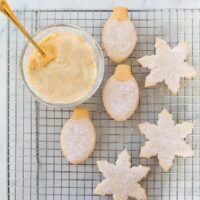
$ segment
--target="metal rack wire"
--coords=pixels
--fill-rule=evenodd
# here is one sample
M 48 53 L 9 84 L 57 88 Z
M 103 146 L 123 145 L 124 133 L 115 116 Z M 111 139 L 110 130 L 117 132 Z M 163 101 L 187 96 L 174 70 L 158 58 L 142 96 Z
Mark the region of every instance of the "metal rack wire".
M 200 10 L 184 10 L 131 10 L 129 14 L 136 27 L 138 35 L 138 42 L 134 54 L 125 62 L 132 65 L 133 72 L 140 86 L 140 105 L 134 116 L 125 122 L 118 123 L 108 117 L 101 100 L 101 89 L 86 103 L 92 112 L 92 117 L 97 130 L 97 141 L 95 150 L 91 158 L 83 165 L 70 165 L 63 157 L 60 150 L 60 131 L 64 123 L 69 117 L 72 110 L 46 107 L 35 100 L 24 87 L 20 75 L 20 69 L 18 65 L 22 49 L 25 43 L 25 39 L 22 35 L 9 21 L 7 26 L 8 82 L 8 165 L 8 200 L 59 200 L 68 199 L 72 200 L 93 199 L 111 199 L 111 197 L 101 197 L 93 195 L 93 189 L 102 178 L 96 166 L 96 161 L 104 159 L 114 162 L 119 152 L 125 148 L 130 151 L 133 165 L 141 164 L 151 166 L 151 174 L 141 184 L 147 189 L 148 200 L 200 200 L 200 89 L 200 80 L 199 76 L 200 64 Z M 192 120 L 196 124 L 192 135 L 186 137 L 195 152 L 194 158 L 177 158 L 169 173 L 164 173 L 159 166 L 156 158 L 148 159 L 139 159 L 140 146 L 144 143 L 144 137 L 139 134 L 137 124 L 145 121 L 156 122 L 159 113 L 164 107 L 171 111 L 176 122 L 181 122 L 185 120 Z M 198 74 L 193 80 L 182 80 L 180 92 L 175 97 L 169 92 L 164 84 L 160 84 L 156 88 L 144 89 L 144 81 L 148 71 L 140 67 L 137 62 L 137 58 L 154 53 L 154 45 L 155 37 L 161 37 L 167 41 L 173 46 L 179 42 L 185 40 L 190 42 L 191 51 L 188 61 L 196 67 Z M 101 30 L 104 23 L 109 16 L 111 11 L 107 10 L 42 10 L 38 11 L 32 10 L 15 11 L 19 18 L 31 34 L 44 27 L 53 24 L 69 23 L 80 26 L 90 32 L 101 44 Z M 104 82 L 113 73 L 115 65 L 105 56 L 106 68 Z

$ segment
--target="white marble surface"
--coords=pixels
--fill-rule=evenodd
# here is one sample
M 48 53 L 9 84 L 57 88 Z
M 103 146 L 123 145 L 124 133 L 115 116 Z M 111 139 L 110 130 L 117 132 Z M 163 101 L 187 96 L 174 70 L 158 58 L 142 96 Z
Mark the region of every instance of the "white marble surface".
M 13 8 L 22 9 L 54 9 L 73 8 L 78 9 L 82 8 L 87 9 L 105 9 L 112 8 L 115 6 L 121 5 L 126 6 L 129 8 L 135 9 L 158 8 L 195 8 L 200 7 L 200 1 L 198 0 L 72 0 L 74 1 L 68 0 L 36 0 L 32 1 L 28 0 L 8 0 L 8 1 L 12 6 Z
M 200 0 L 72 0 L 74 1 L 68 0 L 36 0 L 32 1 L 28 0 L 7 0 L 13 9 L 67 9 L 71 8 L 76 9 L 111 9 L 115 6 L 123 5 L 133 9 L 140 9 L 161 8 L 200 8 Z M 0 42 L 1 46 L 0 57 L 0 94 L 1 92 L 0 101 L 0 161 L 0 187 L 1 195 L 0 199 L 3 200 L 7 199 L 7 190 L 6 183 L 7 179 L 6 175 L 6 147 L 7 143 L 6 138 L 6 109 L 7 101 L 6 92 L 7 88 L 6 75 L 6 36 L 5 17 L 0 16 Z

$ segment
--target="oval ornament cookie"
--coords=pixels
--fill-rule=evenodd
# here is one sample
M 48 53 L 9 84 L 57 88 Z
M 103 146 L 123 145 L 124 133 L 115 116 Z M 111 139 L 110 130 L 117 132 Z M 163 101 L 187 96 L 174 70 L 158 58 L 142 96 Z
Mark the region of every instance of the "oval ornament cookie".
M 107 54 L 113 62 L 119 63 L 126 59 L 132 52 L 134 49 L 136 44 L 137 38 L 137 36 L 135 28 L 128 16 L 128 12 L 127 8 L 121 7 L 117 7 L 113 9 L 113 12 L 111 16 L 106 22 L 103 29 L 103 46 Z
M 130 117 L 136 111 L 139 101 L 139 88 L 137 82 L 131 73 L 131 67 L 128 65 L 123 64 L 117 66 L 114 75 L 111 76 L 105 85 L 103 89 L 103 102 L 106 110 L 111 117 L 117 121 L 124 121 Z
M 88 109 L 83 107 L 81 108 L 76 108 L 73 113 L 72 117 L 66 122 L 61 132 L 61 148 L 64 156 L 70 163 L 75 164 L 79 164 L 84 162 L 92 153 L 94 149 L 96 141 L 96 134 L 94 126 L 90 118 Z

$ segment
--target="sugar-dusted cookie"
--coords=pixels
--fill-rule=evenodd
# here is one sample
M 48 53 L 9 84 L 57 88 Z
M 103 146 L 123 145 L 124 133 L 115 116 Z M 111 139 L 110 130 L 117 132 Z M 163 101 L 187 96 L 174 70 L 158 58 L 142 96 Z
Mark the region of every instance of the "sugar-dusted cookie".
M 102 95 L 104 105 L 106 110 L 111 117 L 117 121 L 124 121 L 130 117 L 135 111 L 137 108 L 139 100 L 139 88 L 137 83 L 134 77 L 132 76 L 131 71 L 131 67 L 128 65 L 123 64 L 117 66 L 114 75 L 112 75 L 106 83 L 103 89 L 103 97 Z
M 129 196 L 130 197 L 135 198 L 139 200 L 146 200 L 147 198 L 145 190 L 141 187 L 139 183 L 142 179 L 146 177 L 150 169 L 149 167 L 145 167 L 141 165 L 131 167 L 131 159 L 126 149 L 118 155 L 118 158 L 116 162 L 116 165 L 109 163 L 106 161 L 97 161 L 98 169 L 102 172 L 104 177 L 107 178 L 102 181 L 102 182 L 98 184 L 94 191 L 94 194 L 99 195 L 113 195 L 113 199 L 116 200 L 127 200 Z
M 96 134 L 94 126 L 90 118 L 88 109 L 84 107 L 79 107 L 74 109 L 74 111 L 71 118 L 66 122 L 62 130 L 61 135 L 61 147 L 63 154 L 68 161 L 73 164 L 79 164 L 84 162 L 92 153 L 94 149 L 96 141 Z
M 103 46 L 107 54 L 113 62 L 119 63 L 126 59 L 132 52 L 134 49 L 136 44 L 137 38 L 135 27 L 131 21 L 128 16 L 128 12 L 127 8 L 123 7 L 116 7 L 115 9 L 114 7 L 111 17 L 107 20 L 103 29 L 103 36 L 102 34 L 103 40 Z
M 138 61 L 143 67 L 147 67 L 151 70 L 150 74 L 146 77 L 145 87 L 155 86 L 157 83 L 165 81 L 165 82 L 170 90 L 175 94 L 177 93 L 180 87 L 180 79 L 181 77 L 190 78 L 195 77 L 196 73 L 195 69 L 186 62 L 185 61 L 188 55 L 189 51 L 189 44 L 186 42 L 179 43 L 177 46 L 172 49 L 170 47 L 164 40 L 157 38 L 156 39 L 155 45 L 156 51 L 156 55 L 149 56 L 145 56 L 139 59 Z
M 165 108 L 159 115 L 159 119 L 157 125 L 151 124 L 147 122 L 140 124 L 139 123 L 139 128 L 142 134 L 144 134 L 149 141 L 148 140 L 142 148 L 141 147 L 140 157 L 149 158 L 153 156 L 158 156 L 160 166 L 162 167 L 164 171 L 168 171 L 173 164 L 173 161 L 175 157 L 175 155 L 177 156 L 188 157 L 193 156 L 193 152 L 189 145 L 184 141 L 184 139 L 187 135 L 191 133 L 194 126 L 194 124 L 190 122 L 184 122 L 180 124 L 175 124 L 172 118 L 172 116 Z

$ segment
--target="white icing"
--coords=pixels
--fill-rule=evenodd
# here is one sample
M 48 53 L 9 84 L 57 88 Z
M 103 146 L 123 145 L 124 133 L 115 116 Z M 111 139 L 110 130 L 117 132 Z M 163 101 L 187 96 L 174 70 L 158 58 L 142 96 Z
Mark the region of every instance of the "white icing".
M 94 191 L 94 194 L 103 195 L 109 195 L 113 194 L 113 199 L 116 200 L 127 200 L 129 196 L 130 197 L 135 198 L 139 200 L 143 199 L 143 200 L 147 199 L 146 195 L 146 191 L 141 187 L 139 183 L 142 179 L 146 177 L 150 169 L 149 167 L 145 167 L 141 165 L 131 167 L 130 156 L 126 150 L 123 150 L 118 156 L 118 158 L 116 162 L 116 165 L 109 163 L 106 161 L 97 161 L 97 165 L 99 169 L 103 174 L 105 178 L 102 182 L 98 184 Z
M 128 115 L 133 113 L 137 107 L 138 103 L 139 93 L 139 89 L 137 83 L 133 77 L 132 79 L 125 81 L 119 81 L 114 78 L 114 76 L 112 76 L 108 81 L 105 87 L 105 99 L 104 103 L 106 107 L 107 108 L 108 108 L 112 115 L 116 116 L 120 116 L 121 118 L 126 117 Z
M 73 163 L 73 161 L 84 161 L 91 154 L 93 150 L 95 145 L 96 135 L 93 124 L 92 123 L 89 119 L 81 119 L 79 120 L 69 120 L 65 125 L 63 128 L 61 136 L 61 147 L 66 159 Z
M 129 20 L 124 21 L 120 21 L 112 19 L 111 19 L 106 22 L 103 32 L 103 41 L 104 47 L 110 57 L 114 59 L 115 58 L 124 59 L 128 57 L 130 55 L 134 48 L 137 40 L 136 31 L 134 27 L 132 22 Z
M 168 171 L 169 169 L 173 164 L 173 162 L 175 155 L 186 157 L 192 156 L 193 152 L 191 148 L 184 140 L 187 134 L 191 133 L 194 126 L 193 123 L 188 122 L 184 122 L 181 124 L 175 124 L 171 114 L 165 109 L 159 114 L 159 119 L 157 125 L 151 124 L 147 122 L 140 124 L 139 123 L 139 128 L 142 134 L 144 134 L 149 141 L 146 142 L 144 146 L 141 147 L 141 150 L 140 157 L 145 157 L 149 158 L 153 156 L 157 156 L 158 155 L 159 162 L 162 167 L 164 171 Z

